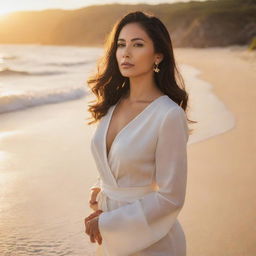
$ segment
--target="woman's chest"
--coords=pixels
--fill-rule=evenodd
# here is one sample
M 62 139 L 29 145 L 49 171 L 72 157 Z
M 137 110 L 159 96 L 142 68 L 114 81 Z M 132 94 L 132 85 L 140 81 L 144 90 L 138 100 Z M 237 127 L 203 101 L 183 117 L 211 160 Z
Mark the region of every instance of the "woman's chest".
M 136 119 L 143 111 L 143 107 L 137 107 L 123 108 L 119 107 L 121 108 L 115 108 L 106 127 L 106 144 L 107 156 L 111 150 L 112 145 L 115 141 L 115 139 L 122 135 L 123 132 L 126 133 L 125 130 L 129 130 L 129 126 L 133 126 L 133 122 L 137 121 L 137 125 L 141 125 L 144 124 L 136 120 Z M 130 134 L 126 134 L 126 139 L 124 138 L 125 141 L 120 144 L 125 143 L 127 146 L 128 142 L 133 143 L 140 137 L 141 137 L 141 131 L 143 134 L 143 129 L 137 130 L 134 129 L 130 131 Z M 122 142 L 122 137 L 120 137 L 119 141 L 120 139 Z M 129 139 L 133 139 L 130 142 Z M 133 135 L 132 131 L 134 131 Z M 137 134 L 134 133 L 137 132 Z
M 93 135 L 92 142 L 94 146 L 94 153 L 96 158 L 106 166 L 105 170 L 109 169 L 119 185 L 127 185 L 140 186 L 150 184 L 154 174 L 155 166 L 155 153 L 158 135 L 159 123 L 154 120 L 154 116 L 145 116 L 140 120 L 138 119 L 133 121 L 126 126 L 117 134 L 112 143 L 108 157 L 106 154 L 106 146 L 107 120 L 102 120 L 102 123 L 98 127 Z
M 158 119 L 153 116 L 155 115 L 148 115 L 141 118 L 134 118 L 129 121 L 124 121 L 120 123 L 117 122 L 117 129 L 113 123 L 112 130 L 109 125 L 110 121 L 106 116 L 101 120 L 92 138 L 92 143 L 94 143 L 96 150 L 102 150 L 110 160 L 110 158 L 118 157 L 120 161 L 126 161 L 145 158 L 154 156 L 157 141 L 159 125 Z

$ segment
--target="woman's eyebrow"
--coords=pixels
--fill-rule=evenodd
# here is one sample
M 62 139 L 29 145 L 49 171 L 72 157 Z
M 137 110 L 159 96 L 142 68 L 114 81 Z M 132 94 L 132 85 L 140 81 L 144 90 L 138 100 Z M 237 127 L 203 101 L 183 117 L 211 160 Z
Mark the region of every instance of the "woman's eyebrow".
M 140 38 L 134 38 L 132 39 L 131 40 L 131 41 L 140 40 L 146 41 L 144 39 Z M 121 38 L 119 39 L 117 40 L 119 41 L 124 41 L 126 40 Z

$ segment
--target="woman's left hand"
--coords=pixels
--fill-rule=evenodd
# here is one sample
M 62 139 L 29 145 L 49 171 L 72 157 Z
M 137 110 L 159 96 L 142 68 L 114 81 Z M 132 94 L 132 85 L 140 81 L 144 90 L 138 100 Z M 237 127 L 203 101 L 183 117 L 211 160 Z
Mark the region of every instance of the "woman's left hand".
M 99 219 L 99 214 L 103 211 L 98 211 L 96 212 L 95 212 L 86 218 L 85 219 L 85 226 L 86 230 L 85 231 L 90 237 L 91 242 L 95 242 L 96 239 L 99 245 L 102 243 L 102 238 L 99 229 L 98 223 Z

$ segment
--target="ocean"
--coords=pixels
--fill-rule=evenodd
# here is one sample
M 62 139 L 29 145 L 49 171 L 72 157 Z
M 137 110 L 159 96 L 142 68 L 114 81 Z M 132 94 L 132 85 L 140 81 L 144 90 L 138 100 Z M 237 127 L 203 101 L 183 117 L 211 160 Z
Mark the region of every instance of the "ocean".
M 87 76 L 95 67 L 95 60 L 99 57 L 102 52 L 101 48 L 91 48 L 64 46 L 60 47 L 56 46 L 20 45 L 0 45 L 0 113 L 5 113 L 10 111 L 19 110 L 29 107 L 52 103 L 56 103 L 84 97 L 87 91 L 85 80 Z

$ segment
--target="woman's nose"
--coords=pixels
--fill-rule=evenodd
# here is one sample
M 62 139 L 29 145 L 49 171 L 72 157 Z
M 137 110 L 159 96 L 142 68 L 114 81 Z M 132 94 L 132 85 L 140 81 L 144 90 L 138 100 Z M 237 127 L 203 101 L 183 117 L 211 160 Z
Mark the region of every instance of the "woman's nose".
M 125 58 L 129 58 L 130 55 L 126 50 L 123 55 L 124 60 Z
M 123 56 L 124 58 L 129 57 L 130 57 L 130 51 L 129 47 L 124 47 Z

